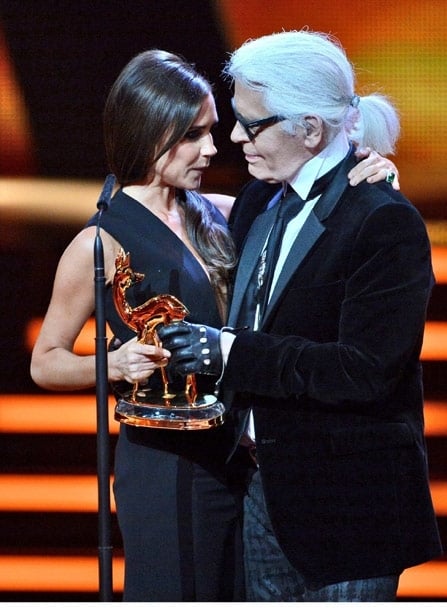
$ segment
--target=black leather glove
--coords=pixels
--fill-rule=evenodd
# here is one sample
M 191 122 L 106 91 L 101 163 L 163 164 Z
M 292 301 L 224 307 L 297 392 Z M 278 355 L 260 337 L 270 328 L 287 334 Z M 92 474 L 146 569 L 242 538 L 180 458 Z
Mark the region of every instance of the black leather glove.
M 220 336 L 221 330 L 201 324 L 193 324 L 185 321 L 157 327 L 157 332 L 163 347 L 171 352 L 171 357 L 168 365 L 174 372 L 184 376 L 192 373 L 221 376 L 223 368 L 223 361 L 220 346 Z

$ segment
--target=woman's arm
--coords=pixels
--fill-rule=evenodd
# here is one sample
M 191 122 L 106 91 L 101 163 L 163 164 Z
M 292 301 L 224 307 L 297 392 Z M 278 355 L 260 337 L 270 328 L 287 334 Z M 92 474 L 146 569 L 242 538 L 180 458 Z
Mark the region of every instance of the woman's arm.
M 210 194 L 205 194 L 206 198 L 209 199 L 222 214 L 226 220 L 228 220 L 235 198 L 235 197 L 229 195 L 214 193 Z
M 373 183 L 386 180 L 390 172 L 394 174 L 394 178 L 391 182 L 392 186 L 395 190 L 400 190 L 399 177 L 399 173 L 395 164 L 389 159 L 366 147 L 367 148 L 358 148 L 355 153 L 358 159 L 363 159 L 349 172 L 348 177 L 351 186 L 355 186 L 365 180 L 369 183 Z
M 93 247 L 96 230 L 93 226 L 78 234 L 66 249 L 60 260 L 54 282 L 51 300 L 32 354 L 31 375 L 35 383 L 48 390 L 63 390 L 67 391 L 85 389 L 94 386 L 96 381 L 95 362 L 95 355 L 78 355 L 73 352 L 74 344 L 85 323 L 94 314 L 94 280 Z M 166 363 L 165 351 L 152 345 L 142 344 L 133 339 L 108 355 L 108 376 L 110 381 L 125 380 L 132 383 L 146 379 L 158 367 Z M 113 276 L 114 263 L 117 244 L 102 230 L 106 278 L 110 281 Z

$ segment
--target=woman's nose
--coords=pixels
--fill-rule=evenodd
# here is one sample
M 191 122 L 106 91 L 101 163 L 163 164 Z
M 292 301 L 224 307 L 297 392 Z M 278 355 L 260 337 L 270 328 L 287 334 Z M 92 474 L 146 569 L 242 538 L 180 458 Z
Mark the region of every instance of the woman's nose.
M 215 147 L 213 138 L 212 133 L 208 134 L 202 147 L 202 154 L 205 156 L 214 156 L 217 152 L 217 148 Z

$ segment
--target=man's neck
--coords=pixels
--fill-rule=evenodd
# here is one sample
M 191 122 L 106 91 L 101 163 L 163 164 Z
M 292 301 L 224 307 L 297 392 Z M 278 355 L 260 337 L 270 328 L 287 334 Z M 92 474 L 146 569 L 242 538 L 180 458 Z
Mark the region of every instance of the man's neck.
M 350 146 L 346 133 L 341 130 L 326 147 L 303 165 L 299 170 L 295 177 L 291 180 L 290 184 L 295 191 L 304 199 L 306 199 L 315 180 L 325 174 L 343 160 L 347 154 Z

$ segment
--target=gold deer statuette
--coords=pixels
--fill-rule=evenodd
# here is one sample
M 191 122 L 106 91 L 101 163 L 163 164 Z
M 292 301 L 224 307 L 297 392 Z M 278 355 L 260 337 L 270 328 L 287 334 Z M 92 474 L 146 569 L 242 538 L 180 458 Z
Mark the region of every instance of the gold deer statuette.
M 162 345 L 155 328 L 160 324 L 166 325 L 184 320 L 189 311 L 176 297 L 166 294 L 159 295 L 151 298 L 142 304 L 135 307 L 131 306 L 126 298 L 126 292 L 132 286 L 144 280 L 144 274 L 134 272 L 130 265 L 130 255 L 121 248 L 115 260 L 115 274 L 113 282 L 113 297 L 116 310 L 125 324 L 136 332 L 138 341 L 145 344 Z M 191 374 L 186 377 L 185 393 L 190 404 L 194 404 L 197 396 L 195 375 Z M 169 402 L 176 394 L 170 394 L 166 370 L 160 367 L 164 389 L 163 398 Z M 138 381 L 133 386 L 132 400 L 137 401 Z

